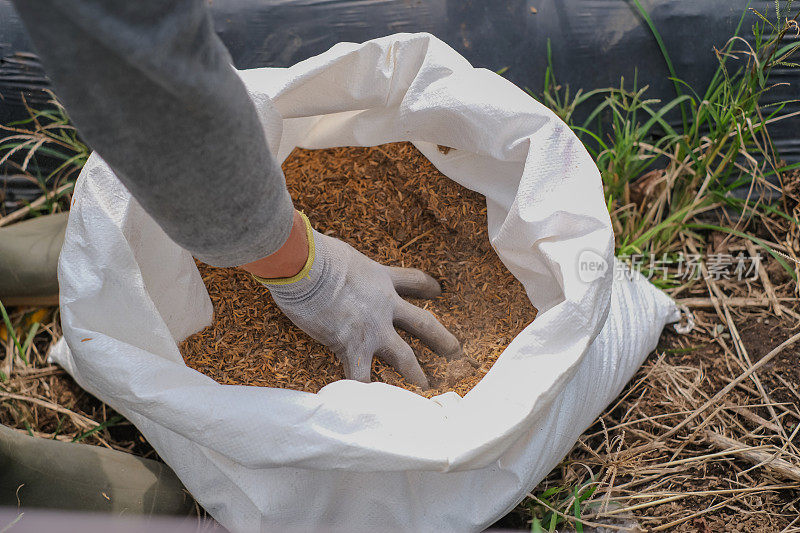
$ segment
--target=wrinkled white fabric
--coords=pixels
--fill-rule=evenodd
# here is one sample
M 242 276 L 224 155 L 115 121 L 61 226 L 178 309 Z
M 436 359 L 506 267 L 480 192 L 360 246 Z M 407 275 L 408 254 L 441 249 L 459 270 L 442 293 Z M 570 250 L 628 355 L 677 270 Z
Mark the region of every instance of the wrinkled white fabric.
M 296 145 L 309 148 L 411 141 L 449 178 L 486 196 L 489 237 L 497 254 L 525 288 L 540 315 L 514 339 L 482 381 L 462 399 L 452 392 L 430 400 L 385 384 L 338 381 L 313 394 L 290 390 L 222 385 L 185 366 L 175 343 L 211 323 L 210 301 L 191 257 L 168 239 L 134 201 L 99 157 L 92 155 L 78 181 L 59 269 L 64 342 L 52 354 L 83 386 L 133 421 L 202 505 L 225 526 L 236 531 L 322 527 L 391 530 L 480 530 L 508 511 L 553 468 L 587 426 L 618 393 L 654 346 L 665 323 L 679 317 L 672 301 L 638 275 L 613 281 L 613 236 L 597 169 L 578 139 L 553 113 L 494 72 L 475 68 L 445 44 L 428 34 L 399 34 L 360 44 L 345 43 L 287 69 L 258 69 L 240 72 L 256 104 L 272 149 L 282 161 Z M 454 148 L 447 155 L 437 151 L 437 143 Z
M 310 271 L 291 283 L 264 283 L 268 288 L 276 304 L 292 322 L 317 341 L 330 348 L 343 363 L 345 375 L 348 379 L 369 383 L 373 356 L 377 355 L 390 364 L 411 383 L 423 388 L 429 388 L 428 379 L 421 368 L 412 349 L 395 330 L 397 326 L 420 338 L 435 352 L 449 359 L 463 355 L 458 339 L 442 326 L 430 312 L 421 309 L 402 299 L 399 294 L 410 294 L 430 298 L 440 295 L 440 287 L 434 279 L 418 270 L 387 267 L 370 259 L 344 242 L 311 229 L 310 235 L 314 245 Z

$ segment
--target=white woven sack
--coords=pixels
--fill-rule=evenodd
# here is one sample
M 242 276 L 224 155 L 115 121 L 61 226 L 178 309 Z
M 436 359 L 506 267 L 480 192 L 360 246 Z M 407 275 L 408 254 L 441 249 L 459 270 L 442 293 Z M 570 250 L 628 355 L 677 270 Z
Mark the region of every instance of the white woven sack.
M 399 34 L 361 44 L 342 43 L 323 54 L 286 69 L 259 69 L 241 72 L 255 102 L 273 151 L 282 161 L 296 145 L 309 148 L 411 141 L 449 178 L 486 196 L 491 244 L 540 311 L 538 318 L 513 340 L 484 379 L 462 399 L 452 392 L 430 400 L 382 383 L 335 382 L 316 394 L 269 388 L 221 385 L 184 365 L 176 343 L 211 323 L 212 307 L 192 258 L 169 239 L 130 196 L 98 155 L 91 156 L 79 179 L 60 262 L 61 306 L 65 340 L 51 354 L 85 388 L 132 420 L 196 498 L 222 525 L 237 531 L 314 527 L 387 530 L 480 530 L 507 512 L 555 466 L 582 432 L 623 387 L 655 345 L 665 323 L 678 318 L 672 301 L 638 275 L 613 282 L 613 237 L 597 168 L 579 141 L 555 115 L 499 75 L 474 67 L 444 43 L 427 34 Z M 455 148 L 445 155 L 436 150 L 437 144 Z

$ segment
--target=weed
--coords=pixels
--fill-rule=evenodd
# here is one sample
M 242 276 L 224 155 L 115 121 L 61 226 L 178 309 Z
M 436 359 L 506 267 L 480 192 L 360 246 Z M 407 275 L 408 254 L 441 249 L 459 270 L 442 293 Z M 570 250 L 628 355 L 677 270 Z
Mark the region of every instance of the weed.
M 123 417 L 116 415 L 104 421 L 95 427 L 73 438 L 71 442 L 79 442 L 83 440 L 87 437 L 105 429 L 112 427 L 118 424 L 123 421 Z
M 530 494 L 530 510 L 532 518 L 531 527 L 532 533 L 553 533 L 559 526 L 571 523 L 579 533 L 583 533 L 583 523 L 582 518 L 584 502 L 593 495 L 597 488 L 593 480 L 571 489 L 564 487 L 552 487 L 537 495 Z M 565 513 L 558 510 L 564 509 Z
M 27 364 L 29 363 L 27 355 L 30 347 L 41 325 L 39 321 L 33 321 L 30 325 L 26 336 L 23 342 L 21 342 L 17 332 L 13 326 L 9 314 L 0 299 L 0 316 L 2 319 L 5 333 L 7 337 L 12 343 L 19 358 Z M 4 381 L 8 378 L 4 374 L 0 374 L 0 378 Z
M 0 126 L 0 130 L 8 133 L 0 139 L 0 166 L 7 165 L 37 184 L 44 195 L 45 202 L 33 211 L 52 212 L 57 210 L 59 200 L 71 191 L 65 184 L 72 183 L 90 155 L 90 150 L 80 139 L 65 110 L 52 93 L 48 107 L 37 110 L 24 103 L 29 116 L 25 119 Z M 52 170 L 42 171 L 41 160 L 46 158 L 53 162 Z
M 677 96 L 666 104 L 646 97 L 647 87 L 638 88 L 638 80 L 633 79 L 633 89 L 627 89 L 623 78 L 619 88 L 574 93 L 556 83 L 548 47 L 549 66 L 546 73 L 542 102 L 554 110 L 582 138 L 601 170 L 608 205 L 617 237 L 617 254 L 624 257 L 638 254 L 654 257 L 676 252 L 683 239 L 703 239 L 697 231 L 713 229 L 735 235 L 741 235 L 753 218 L 776 214 L 794 223 L 799 224 L 781 205 L 769 202 L 768 193 L 779 188 L 768 181 L 793 167 L 781 167 L 767 130 L 768 125 L 788 117 L 780 114 L 788 102 L 782 102 L 767 110 L 759 104 L 762 96 L 773 87 L 768 80 L 775 67 L 798 68 L 792 59 L 800 47 L 799 43 L 788 38 L 797 32 L 800 12 L 790 17 L 791 0 L 782 5 L 776 0 L 775 21 L 753 9 L 755 45 L 751 46 L 739 35 L 747 13 L 742 16 L 734 36 L 716 54 L 720 65 L 702 97 L 675 74 L 673 63 L 653 22 L 639 2 L 635 4 L 655 36 L 672 76 Z M 739 214 L 737 219 L 722 225 L 708 224 L 708 214 L 718 208 L 727 208 Z M 602 100 L 581 124 L 575 122 L 575 109 L 598 97 Z M 681 132 L 670 126 L 666 117 L 679 110 L 683 118 Z M 763 240 L 747 236 L 777 258 L 777 254 Z M 750 187 L 746 198 L 737 198 L 732 192 L 744 186 Z M 781 259 L 781 264 L 796 279 L 794 270 Z M 606 129 L 596 126 L 602 116 L 608 125 Z
M 23 347 L 20 343 L 5 307 L 0 300 L 0 314 L 4 323 L 8 337 L 12 341 L 13 345 L 16 349 L 18 354 L 24 359 L 24 353 Z

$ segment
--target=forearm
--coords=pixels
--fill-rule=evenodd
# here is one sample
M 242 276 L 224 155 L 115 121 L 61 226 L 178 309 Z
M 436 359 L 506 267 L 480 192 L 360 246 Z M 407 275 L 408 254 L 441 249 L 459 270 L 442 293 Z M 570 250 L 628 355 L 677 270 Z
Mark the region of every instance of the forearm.
M 306 225 L 299 212 L 294 211 L 293 226 L 288 238 L 281 248 L 268 256 L 246 264 L 242 265 L 243 269 L 260 278 L 289 278 L 294 276 L 302 270 L 309 257 L 309 241 L 307 236 Z
M 270 153 L 253 104 L 231 65 L 229 55 L 213 31 L 204 0 L 142 0 L 135 2 L 115 0 L 14 0 L 58 93 L 83 137 L 102 156 L 141 205 L 172 239 L 203 261 L 216 266 L 243 265 L 274 253 L 286 242 L 292 228 L 294 211 L 279 166 Z

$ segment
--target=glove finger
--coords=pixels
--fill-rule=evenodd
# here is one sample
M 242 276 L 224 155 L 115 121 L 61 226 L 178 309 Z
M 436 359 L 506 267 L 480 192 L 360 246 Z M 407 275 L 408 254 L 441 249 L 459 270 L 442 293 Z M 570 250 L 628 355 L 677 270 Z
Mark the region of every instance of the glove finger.
M 369 383 L 371 380 L 372 353 L 361 347 L 356 349 L 347 349 L 339 358 L 342 362 L 346 379 Z
M 432 277 L 418 269 L 394 267 L 387 267 L 393 284 L 396 291 L 399 295 L 409 297 L 430 299 L 437 297 L 441 294 L 441 289 L 439 283 Z
M 378 351 L 378 356 L 393 367 L 409 382 L 424 389 L 429 389 L 429 382 L 420 365 L 415 355 L 413 350 L 396 332 L 392 331 L 392 336 L 383 348 Z
M 436 353 L 450 360 L 463 357 L 463 353 L 460 343 L 456 337 L 451 333 L 437 320 L 433 314 L 399 298 L 394 317 L 394 325 L 417 337 Z

